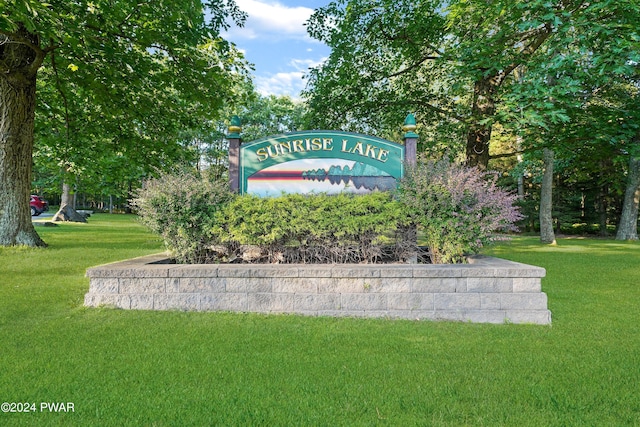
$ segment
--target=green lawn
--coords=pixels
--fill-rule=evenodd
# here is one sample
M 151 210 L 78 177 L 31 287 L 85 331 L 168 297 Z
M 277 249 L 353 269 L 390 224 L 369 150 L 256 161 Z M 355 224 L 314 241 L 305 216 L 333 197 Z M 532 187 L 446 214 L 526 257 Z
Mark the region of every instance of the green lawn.
M 127 215 L 94 215 L 88 224 L 66 224 L 53 228 L 38 228 L 49 249 L 0 248 L 0 402 L 35 402 L 36 413 L 0 413 L 0 425 L 120 426 L 289 425 L 295 426 L 414 425 L 607 426 L 640 425 L 640 244 L 600 240 L 560 240 L 557 247 L 542 246 L 533 238 L 518 238 L 488 251 L 498 256 L 547 268 L 543 284 L 553 316 L 553 326 L 502 325 L 324 318 L 221 313 L 144 312 L 83 308 L 82 302 L 89 285 L 84 273 L 89 266 L 161 251 L 163 245 Z M 73 402 L 74 413 L 40 412 L 41 402 Z

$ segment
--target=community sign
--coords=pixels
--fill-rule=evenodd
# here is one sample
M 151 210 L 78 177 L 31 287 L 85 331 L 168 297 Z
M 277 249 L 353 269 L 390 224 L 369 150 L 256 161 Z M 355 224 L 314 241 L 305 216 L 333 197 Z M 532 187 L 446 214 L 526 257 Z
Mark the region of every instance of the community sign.
M 396 187 L 398 181 L 403 175 L 405 149 L 404 145 L 378 138 L 360 134 L 335 131 L 306 131 L 283 134 L 240 145 L 240 171 L 239 176 L 240 193 L 264 196 L 277 196 L 283 193 L 325 193 L 332 194 L 342 192 L 365 193 L 377 190 L 385 191 Z

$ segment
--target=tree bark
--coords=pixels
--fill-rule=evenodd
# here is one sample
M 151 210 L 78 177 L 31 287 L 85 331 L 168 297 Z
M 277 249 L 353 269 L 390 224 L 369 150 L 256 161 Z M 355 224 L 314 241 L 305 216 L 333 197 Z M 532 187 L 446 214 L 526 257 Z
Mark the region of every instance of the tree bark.
M 467 133 L 466 152 L 466 162 L 468 166 L 477 167 L 481 170 L 487 170 L 489 159 L 489 145 L 491 137 L 492 126 L 479 123 L 484 119 L 489 119 L 493 117 L 495 113 L 495 105 L 494 94 L 499 82 L 499 78 L 496 76 L 477 81 L 474 85 L 474 89 L 472 111 L 473 120 Z
M 60 208 L 53 218 L 54 222 L 64 221 L 77 222 L 87 222 L 86 216 L 79 213 L 74 209 L 71 191 L 71 186 L 67 182 L 63 182 L 62 191 L 61 203 Z
M 26 46 L 24 41 L 36 37 L 20 28 L 15 39 L 5 35 L 0 35 L 0 64 L 2 64 L 0 75 L 0 246 L 24 245 L 31 246 L 46 246 L 33 227 L 30 214 L 29 199 L 31 188 L 32 154 L 33 150 L 36 96 L 36 74 L 39 58 L 36 52 Z
M 554 162 L 554 153 L 551 149 L 544 148 L 543 153 L 543 158 L 544 170 L 541 188 L 540 207 L 539 217 L 540 219 L 540 238 L 542 243 L 555 245 L 556 241 L 553 224 L 552 213 L 553 170 Z
M 606 157 L 599 160 L 599 170 L 602 178 L 598 180 L 600 183 L 597 199 L 597 210 L 599 221 L 599 235 L 602 237 L 609 237 L 608 226 L 608 212 L 610 204 L 610 186 L 605 177 L 606 175 L 606 171 L 612 169 L 612 159 Z
M 485 77 L 475 82 L 472 109 L 472 123 L 467 135 L 466 152 L 466 161 L 469 166 L 475 166 L 482 170 L 486 170 L 490 159 L 489 150 L 492 128 L 490 122 L 494 117 L 496 110 L 496 93 L 498 89 L 508 76 L 514 72 L 531 57 L 550 36 L 553 32 L 553 27 L 549 24 L 545 24 L 543 28 L 531 34 L 531 38 L 527 37 L 521 39 L 524 43 L 518 57 L 509 65 L 503 69 Z
M 616 240 L 638 240 L 638 220 L 640 200 L 640 157 L 635 157 L 631 156 L 629 163 L 629 168 L 623 206 L 616 236 Z

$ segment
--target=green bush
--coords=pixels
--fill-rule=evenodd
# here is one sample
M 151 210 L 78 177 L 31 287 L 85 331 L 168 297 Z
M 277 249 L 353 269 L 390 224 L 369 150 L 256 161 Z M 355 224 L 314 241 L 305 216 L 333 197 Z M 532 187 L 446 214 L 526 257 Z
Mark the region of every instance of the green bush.
M 214 181 L 187 173 L 176 175 L 165 174 L 148 182 L 132 201 L 142 218 L 143 223 L 162 236 L 179 263 L 227 262 L 342 263 L 403 261 L 416 257 L 418 252 L 414 223 L 422 232 L 433 263 L 463 263 L 466 255 L 473 254 L 494 238 L 495 232 L 514 229 L 513 224 L 522 217 L 513 205 L 515 196 L 499 188 L 493 180 L 487 180 L 478 170 L 466 168 L 443 160 L 438 162 L 422 162 L 408 170 L 396 193 L 378 192 L 363 195 L 343 194 L 334 195 L 320 194 L 307 195 L 289 194 L 273 198 L 261 198 L 249 195 L 238 196 L 229 192 L 227 182 Z
M 495 180 L 489 179 L 476 168 L 469 168 L 452 163 L 447 158 L 439 161 L 419 161 L 415 167 L 409 168 L 398 189 L 398 199 L 405 206 L 414 223 L 418 225 L 430 250 L 432 263 L 451 263 L 464 262 L 467 255 L 477 253 L 482 247 L 493 239 L 497 231 L 515 230 L 514 223 L 522 218 L 514 204 L 516 196 L 503 190 L 497 186 Z
M 227 181 L 211 180 L 206 176 L 185 172 L 178 174 L 163 174 L 158 178 L 147 181 L 144 187 L 137 192 L 131 203 L 137 210 L 143 222 L 154 232 L 162 236 L 166 246 L 179 263 L 203 263 L 217 260 L 217 252 L 212 249 L 218 242 L 212 232 L 217 218 L 216 214 L 231 200 L 233 195 L 229 190 Z
M 394 258 L 401 257 L 402 237 L 394 233 L 404 221 L 401 205 L 388 193 L 377 192 L 365 195 L 340 194 L 336 195 L 317 194 L 311 195 L 289 194 L 274 198 L 261 198 L 249 195 L 236 197 L 219 215 L 225 219 L 216 222 L 214 232 L 224 243 L 257 246 L 261 248 L 260 255 L 270 262 L 300 262 L 304 263 L 347 262 L 374 262 L 387 256 Z

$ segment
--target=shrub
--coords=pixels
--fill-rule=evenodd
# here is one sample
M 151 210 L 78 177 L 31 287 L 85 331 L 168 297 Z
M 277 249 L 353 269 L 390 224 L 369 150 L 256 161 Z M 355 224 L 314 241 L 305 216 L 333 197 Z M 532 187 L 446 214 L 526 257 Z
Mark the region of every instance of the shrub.
M 146 181 L 144 187 L 137 192 L 131 203 L 137 210 L 144 224 L 163 237 L 166 245 L 178 262 L 185 263 L 202 263 L 213 261 L 216 256 L 212 249 L 218 242 L 212 232 L 217 214 L 233 197 L 226 181 L 208 179 L 207 175 L 196 175 L 188 171 L 177 174 L 162 174 L 157 178 Z
M 428 161 L 420 160 L 416 166 L 408 169 L 406 175 L 401 181 L 397 192 L 399 201 L 407 208 L 410 216 L 424 234 L 426 244 L 431 252 L 432 263 L 447 263 L 464 262 L 466 255 L 477 253 L 486 244 L 493 240 L 495 232 L 515 230 L 514 223 L 522 218 L 518 209 L 513 204 L 518 197 L 496 186 L 496 180 L 474 168 L 470 168 L 451 163 L 447 158 L 439 161 Z
M 132 201 L 142 218 L 142 222 L 164 238 L 166 246 L 180 263 L 198 263 L 226 261 L 328 263 L 404 261 L 416 256 L 415 223 L 423 233 L 433 263 L 449 263 L 464 262 L 466 255 L 475 253 L 494 238 L 494 232 L 515 230 L 513 223 L 521 218 L 518 209 L 512 205 L 517 197 L 497 187 L 495 179 L 487 179 L 487 174 L 442 160 L 437 162 L 423 161 L 408 170 L 395 195 L 388 192 L 376 192 L 364 195 L 342 194 L 335 195 L 317 194 L 311 195 L 289 194 L 274 198 L 259 198 L 251 195 L 237 196 L 228 191 L 228 182 L 211 180 L 188 173 L 175 175 L 163 174 L 158 179 L 149 180 Z
M 401 239 L 393 233 L 404 220 L 403 207 L 388 193 L 378 192 L 364 195 L 340 194 L 336 195 L 316 194 L 311 195 L 289 194 L 274 198 L 261 198 L 248 195 L 236 197 L 226 208 L 223 215 L 225 219 L 216 223 L 214 233 L 228 244 L 235 242 L 240 245 L 255 245 L 261 248 L 261 255 L 269 262 L 300 262 L 304 263 L 349 262 L 374 262 L 388 256 L 397 258 L 403 255 L 396 249 L 401 247 Z M 383 252 L 390 247 L 388 255 Z

